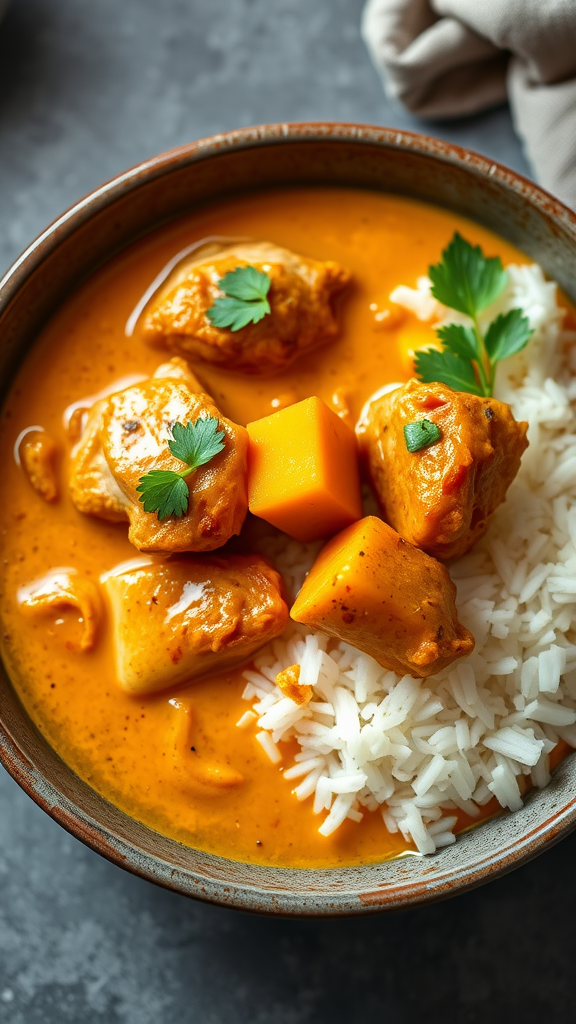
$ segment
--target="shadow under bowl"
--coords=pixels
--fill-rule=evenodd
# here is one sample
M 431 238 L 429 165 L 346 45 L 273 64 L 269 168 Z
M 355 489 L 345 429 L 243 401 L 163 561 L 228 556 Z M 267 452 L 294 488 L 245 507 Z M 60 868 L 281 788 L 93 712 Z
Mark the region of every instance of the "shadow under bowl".
M 236 193 L 289 185 L 351 186 L 402 194 L 439 205 L 465 215 L 494 230 L 537 260 L 574 300 L 576 275 L 576 215 L 527 180 L 479 155 L 425 136 L 377 127 L 332 123 L 265 126 L 233 132 L 194 143 L 151 159 L 97 189 L 51 225 L 18 260 L 0 284 L 0 387 L 5 395 L 16 369 L 48 317 L 85 277 L 135 239 L 207 202 Z M 562 762 L 546 790 L 531 792 L 522 810 L 495 818 L 460 836 L 455 844 L 428 857 L 411 856 L 379 864 L 320 870 L 292 870 L 239 863 L 192 849 L 152 831 L 105 800 L 74 774 L 45 741 L 27 715 L 4 670 L 0 677 L 0 761 L 25 791 L 56 820 L 86 844 L 120 866 L 182 894 L 247 910 L 290 915 L 345 915 L 421 904 L 462 892 L 515 868 L 565 836 L 576 826 L 576 760 L 571 755 Z

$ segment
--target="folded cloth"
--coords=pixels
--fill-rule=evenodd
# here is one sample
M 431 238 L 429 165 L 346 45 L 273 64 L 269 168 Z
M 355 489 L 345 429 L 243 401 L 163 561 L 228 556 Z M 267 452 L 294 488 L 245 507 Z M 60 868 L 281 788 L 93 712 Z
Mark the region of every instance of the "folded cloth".
M 539 182 L 565 202 L 576 207 L 576 0 L 368 0 L 363 13 L 362 32 L 373 61 L 381 74 L 388 94 L 399 99 L 416 115 L 426 118 L 460 117 L 502 102 L 508 96 L 514 122 Z

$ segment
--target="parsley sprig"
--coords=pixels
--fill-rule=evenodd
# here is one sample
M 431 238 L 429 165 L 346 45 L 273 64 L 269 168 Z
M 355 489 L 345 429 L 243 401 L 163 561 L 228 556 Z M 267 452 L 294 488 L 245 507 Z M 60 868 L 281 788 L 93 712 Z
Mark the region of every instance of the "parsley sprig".
M 437 334 L 443 350 L 428 349 L 417 352 L 415 356 L 415 373 L 422 382 L 442 382 L 457 390 L 483 396 L 492 396 L 497 363 L 523 349 L 532 334 L 528 319 L 519 308 L 497 316 L 483 333 L 479 324 L 479 314 L 498 298 L 507 283 L 507 275 L 499 257 L 485 257 L 480 247 L 471 245 L 457 231 L 444 251 L 440 263 L 429 267 L 432 295 L 444 305 L 467 315 L 472 321 L 472 326 L 448 324 L 438 329 Z
M 211 417 L 197 419 L 195 423 L 189 422 L 185 425 L 177 422 L 172 426 L 168 442 L 168 446 L 173 456 L 185 464 L 187 468 L 180 471 L 166 470 L 152 470 L 140 477 L 137 491 L 145 512 L 157 512 L 158 520 L 162 521 L 172 515 L 181 517 L 187 513 L 189 505 L 189 488 L 185 481 L 197 468 L 207 463 L 224 448 L 223 440 L 225 432 L 218 430 L 219 424 L 218 419 Z
M 250 265 L 236 269 L 224 275 L 218 283 L 225 296 L 216 299 L 213 306 L 208 309 L 206 314 L 214 326 L 221 328 L 229 328 L 233 333 L 252 323 L 257 323 L 272 311 L 267 296 L 271 285 L 270 276 Z

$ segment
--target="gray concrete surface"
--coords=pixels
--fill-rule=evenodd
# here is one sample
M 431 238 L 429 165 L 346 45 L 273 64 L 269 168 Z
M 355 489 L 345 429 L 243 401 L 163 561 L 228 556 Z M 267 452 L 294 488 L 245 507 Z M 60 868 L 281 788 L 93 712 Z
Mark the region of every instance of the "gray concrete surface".
M 507 1024 L 574 1019 L 573 985 L 576 891 L 574 876 L 575 836 L 529 866 L 477 892 L 448 903 L 393 916 L 341 921 L 283 921 L 254 918 L 187 901 L 132 877 L 97 857 L 50 821 L 0 769 L 0 1024 L 355 1024 L 406 1024 L 411 1021 Z M 419 128 L 421 124 L 385 100 L 359 36 L 360 0 L 14 0 L 0 25 L 0 273 L 51 219 L 105 178 L 158 151 L 215 131 L 280 119 L 344 119 Z M 521 170 L 527 170 L 505 108 L 463 121 L 425 127 L 428 131 L 475 148 Z

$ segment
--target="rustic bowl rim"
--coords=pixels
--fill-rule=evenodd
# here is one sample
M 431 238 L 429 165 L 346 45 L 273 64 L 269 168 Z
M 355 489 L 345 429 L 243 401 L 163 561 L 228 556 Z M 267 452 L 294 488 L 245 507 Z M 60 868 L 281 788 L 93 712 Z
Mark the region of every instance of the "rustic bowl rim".
M 504 843 L 498 852 L 481 859 L 474 870 L 449 870 L 431 885 L 424 879 L 398 887 L 393 892 L 377 889 L 350 902 L 349 893 L 328 892 L 311 901 L 283 898 L 281 891 L 262 888 L 257 879 L 253 885 L 240 884 L 236 892 L 217 879 L 208 877 L 193 891 L 182 883 L 182 874 L 166 861 L 146 853 L 142 861 L 141 851 L 67 799 L 56 785 L 38 772 L 0 720 L 0 761 L 19 786 L 44 810 L 76 838 L 117 865 L 169 889 L 213 903 L 273 914 L 309 916 L 336 916 L 418 905 L 470 890 L 527 862 L 576 828 L 576 797 L 553 808 L 555 812 L 533 829 Z M 297 122 L 260 125 L 217 134 L 167 151 L 142 162 L 97 187 L 54 220 L 24 251 L 0 281 L 0 313 L 6 308 L 23 285 L 48 256 L 66 238 L 117 199 L 143 184 L 184 166 L 227 152 L 292 142 L 350 142 L 403 150 L 431 157 L 443 163 L 464 168 L 474 175 L 494 180 L 576 238 L 576 213 L 530 180 L 494 160 L 463 147 L 419 133 L 380 126 L 342 122 Z M 295 869 L 272 869 L 290 875 L 303 874 Z M 254 865 L 255 874 L 264 875 L 267 869 Z M 206 855 L 209 861 L 218 862 L 221 858 Z

